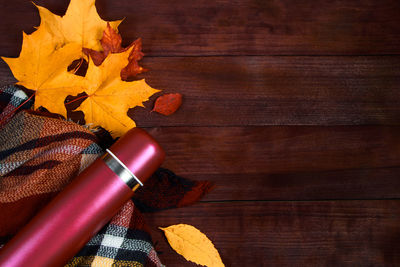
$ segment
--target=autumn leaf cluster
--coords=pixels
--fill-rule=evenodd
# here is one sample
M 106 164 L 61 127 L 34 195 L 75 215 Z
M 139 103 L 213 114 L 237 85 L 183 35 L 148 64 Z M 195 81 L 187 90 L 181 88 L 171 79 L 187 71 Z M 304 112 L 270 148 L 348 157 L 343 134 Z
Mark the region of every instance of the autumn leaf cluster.
M 67 113 L 64 103 L 68 95 L 74 96 L 85 92 L 87 97 L 76 110 L 84 112 L 86 123 L 93 126 L 101 126 L 110 131 L 114 137 L 121 135 L 136 125 L 127 115 L 128 109 L 137 106 L 143 106 L 143 102 L 147 101 L 150 96 L 159 91 L 150 87 L 144 80 L 132 81 L 127 81 L 127 79 L 144 71 L 137 62 L 143 57 L 140 38 L 125 48 L 121 47 L 121 37 L 118 33 L 118 27 L 122 20 L 108 22 L 101 19 L 97 12 L 95 5 L 95 0 L 71 0 L 65 16 L 57 16 L 44 7 L 37 6 L 41 19 L 41 23 L 33 33 L 28 35 L 23 33 L 22 49 L 18 58 L 2 58 L 8 65 L 19 84 L 35 92 L 35 99 L 34 108 L 44 107 L 51 112 L 60 114 L 66 117 Z M 67 70 L 75 60 L 88 60 L 88 66 L 85 76 L 80 76 L 75 74 L 76 69 Z

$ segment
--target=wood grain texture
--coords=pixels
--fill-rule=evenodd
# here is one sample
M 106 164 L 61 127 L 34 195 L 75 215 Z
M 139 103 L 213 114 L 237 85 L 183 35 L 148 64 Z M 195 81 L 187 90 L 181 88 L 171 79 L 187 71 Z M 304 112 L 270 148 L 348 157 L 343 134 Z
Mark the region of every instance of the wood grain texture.
M 372 168 L 395 167 L 400 165 L 400 127 L 365 126 L 351 127 L 341 126 L 331 127 L 305 126 L 301 127 L 281 126 L 264 127 L 170 127 L 152 128 L 148 130 L 160 143 L 168 153 L 164 165 L 182 175 L 199 174 L 266 174 L 295 173 Z
M 120 28 L 126 44 L 138 37 L 143 37 L 144 50 L 147 54 L 155 56 L 166 55 L 289 55 L 398 54 L 400 42 L 400 2 L 396 0 L 358 0 L 336 1 L 323 0 L 313 1 L 279 0 L 241 0 L 227 1 L 223 0 L 211 1 L 204 0 L 196 1 L 177 0 L 172 2 L 160 0 L 144 1 L 121 0 L 117 1 L 97 0 L 98 11 L 104 19 L 111 20 L 127 18 Z M 0 2 L 0 16 L 2 20 L 0 27 L 0 51 L 16 56 L 18 52 L 17 45 L 21 43 L 21 30 L 30 32 L 40 23 L 34 7 L 29 1 L 21 0 Z M 69 0 L 37 0 L 36 4 L 43 5 L 59 15 L 64 14 Z
M 399 125 L 400 119 L 400 56 L 388 57 L 375 57 L 182 57 L 144 58 L 143 65 L 151 70 L 139 77 L 145 79 L 152 87 L 163 90 L 146 103 L 147 109 L 135 108 L 128 113 L 140 127 L 167 126 L 210 126 L 283 125 L 357 125 L 364 124 Z M 157 95 L 171 92 L 178 92 L 183 94 L 184 99 L 182 107 L 173 116 L 167 117 L 154 112 L 149 112 Z M 6 63 L 0 62 L 0 86 L 15 82 Z
M 153 229 L 152 235 L 157 243 L 156 249 L 162 252 L 159 257 L 168 266 L 196 266 L 185 261 L 181 256 L 177 256 L 168 245 L 160 230 L 155 230 L 157 226 L 165 227 L 173 224 L 184 223 L 196 226 L 211 239 L 219 251 L 226 266 L 386 266 L 400 261 L 400 224 L 400 201 L 325 201 L 323 202 L 247 202 L 225 203 L 201 203 L 190 207 L 159 212 L 155 215 L 147 215 L 146 220 Z
M 269 127 L 164 127 L 147 129 L 161 144 L 168 153 L 164 166 L 173 170 L 181 175 L 200 180 L 208 179 L 216 183 L 216 189 L 204 199 L 208 200 L 290 200 L 331 199 L 365 199 L 396 198 L 400 197 L 400 182 L 399 178 L 400 171 L 400 127 L 364 126 L 352 127 L 340 126 L 330 127 L 308 126 L 273 126 Z
M 400 167 L 384 167 L 382 168 L 367 168 L 346 170 L 282 173 L 271 174 L 267 173 L 241 174 L 187 174 L 186 176 L 196 180 L 209 180 L 215 183 L 214 189 L 201 200 L 206 201 L 262 200 L 290 200 L 294 201 L 313 200 L 340 200 L 363 199 L 394 199 L 400 198 Z
M 173 58 L 145 58 L 144 66 L 152 70 L 142 76 L 151 85 L 166 92 L 181 92 L 184 96 L 183 107 L 170 118 L 138 108 L 131 113 L 140 126 L 211 126 L 274 125 L 341 125 L 380 124 L 398 125 L 400 121 L 400 57 L 395 57 L 205 57 L 195 58 L 191 57 Z M 150 101 L 148 108 L 153 107 Z

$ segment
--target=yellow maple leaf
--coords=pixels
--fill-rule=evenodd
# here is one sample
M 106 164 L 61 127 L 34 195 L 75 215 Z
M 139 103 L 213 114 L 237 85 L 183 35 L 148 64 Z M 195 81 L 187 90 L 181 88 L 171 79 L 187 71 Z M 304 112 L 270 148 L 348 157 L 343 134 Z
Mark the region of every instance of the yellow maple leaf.
M 64 105 L 64 101 L 67 95 L 76 93 L 73 87 L 81 77 L 77 78 L 77 76 L 67 72 L 67 68 L 73 60 L 79 59 L 81 55 L 81 47 L 77 44 L 67 44 L 62 47 L 57 49 L 58 44 L 53 38 L 45 26 L 41 26 L 36 31 L 29 35 L 23 33 L 23 42 L 21 51 L 18 58 L 2 58 L 9 66 L 14 76 L 18 80 L 17 84 L 21 85 L 29 89 L 36 91 L 35 102 L 34 106 L 37 108 L 41 105 L 45 107 L 51 112 L 57 113 L 66 116 L 66 111 Z M 47 105 L 48 100 L 52 102 L 52 105 Z
M 84 81 L 79 85 L 80 92 L 85 91 L 88 96 L 80 106 L 76 110 L 82 111 L 85 115 L 85 122 L 94 126 L 100 125 L 111 132 L 112 136 L 120 136 L 128 130 L 135 127 L 135 123 L 127 114 L 128 109 L 137 106 L 143 106 L 143 102 L 147 101 L 149 97 L 160 90 L 151 88 L 144 80 L 134 81 L 130 82 L 122 81 L 120 75 L 121 70 L 128 64 L 128 58 L 132 48 L 122 53 L 109 54 L 100 66 L 96 66 L 90 58 L 88 68 Z
M 183 256 L 186 260 L 191 261 L 200 265 L 204 265 L 210 267 L 219 267 L 224 265 L 217 250 L 215 248 L 212 242 L 200 231 L 196 228 L 190 225 L 184 224 L 177 224 L 179 225 L 174 225 L 164 228 L 159 228 L 163 230 L 169 243 L 174 250 L 179 254 Z
M 35 91 L 35 109 L 42 106 L 51 112 L 60 114 L 66 117 L 67 113 L 63 102 L 67 96 L 86 92 L 88 96 L 78 109 L 84 112 L 86 122 L 94 126 L 101 126 L 110 131 L 113 136 L 119 136 L 136 125 L 127 115 L 128 109 L 137 106 L 143 106 L 143 102 L 147 100 L 153 94 L 159 91 L 148 86 L 144 80 L 129 82 L 122 81 L 120 77 L 121 70 L 128 65 L 129 57 L 133 47 L 122 53 L 110 54 L 100 66 L 95 66 L 90 58 L 85 78 L 67 71 L 69 65 L 75 60 L 81 57 L 83 47 L 100 50 L 100 40 L 107 23 L 100 18 L 95 7 L 95 0 L 71 0 L 70 4 L 65 15 L 62 17 L 55 15 L 43 7 L 38 6 L 42 22 L 35 32 L 29 35 L 23 34 L 23 42 L 19 58 L 2 58 L 8 64 L 19 84 Z M 114 21 L 109 24 L 116 29 L 121 21 Z
M 46 8 L 36 5 L 39 11 L 41 19 L 41 25 L 46 25 L 55 40 L 61 45 L 72 43 L 79 43 L 82 49 L 83 47 L 99 51 L 103 49 L 99 41 L 102 37 L 103 33 L 107 26 L 107 21 L 102 20 L 98 14 L 95 5 L 95 0 L 71 0 L 65 15 L 61 17 L 51 12 Z M 109 22 L 112 28 L 116 29 L 122 20 Z

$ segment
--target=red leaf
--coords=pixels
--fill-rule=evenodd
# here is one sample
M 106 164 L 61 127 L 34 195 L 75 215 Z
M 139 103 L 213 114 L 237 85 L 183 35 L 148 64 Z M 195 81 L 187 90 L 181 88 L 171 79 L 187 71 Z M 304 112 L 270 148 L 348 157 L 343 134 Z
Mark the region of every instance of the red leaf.
M 159 97 L 156 99 L 154 107 L 152 111 L 155 111 L 159 113 L 167 116 L 172 114 L 181 106 L 182 102 L 182 95 L 178 93 L 174 93 L 176 94 L 166 94 Z
M 112 28 L 108 22 L 107 26 L 103 33 L 103 35 L 101 41 L 102 46 L 104 51 L 107 55 L 111 52 L 114 53 L 118 53 L 126 51 L 126 49 L 121 47 L 122 39 L 121 35 L 117 33 L 117 31 Z
M 133 42 L 128 48 L 132 46 L 133 46 L 133 48 L 130 54 L 128 59 L 129 61 L 128 65 L 123 69 L 121 71 L 121 79 L 123 80 L 127 80 L 131 77 L 135 76 L 140 73 L 147 71 L 147 69 L 145 69 L 140 66 L 139 65 L 138 61 L 142 59 L 144 55 L 141 50 L 142 46 L 141 38 L 139 38 Z
M 121 45 L 122 39 L 120 35 L 111 27 L 109 23 L 107 23 L 107 26 L 103 33 L 102 39 L 100 40 L 103 50 L 104 51 L 96 51 L 92 49 L 84 48 L 83 47 L 83 52 L 92 58 L 94 64 L 97 66 L 101 65 L 101 64 L 110 52 L 113 53 L 117 53 L 125 51 L 127 49 L 122 48 Z
M 96 51 L 91 49 L 83 48 L 84 53 L 92 58 L 94 64 L 97 66 L 101 65 L 102 63 L 109 53 L 120 53 L 125 51 L 133 46 L 133 48 L 128 58 L 129 62 L 126 67 L 121 70 L 121 79 L 125 81 L 134 76 L 140 73 L 147 71 L 148 70 L 143 68 L 139 65 L 138 61 L 142 59 L 144 55 L 141 50 L 142 46 L 141 37 L 133 42 L 126 48 L 121 47 L 122 39 L 121 35 L 115 30 L 107 22 L 107 26 L 103 33 L 101 41 L 100 40 L 103 50 L 104 51 Z
M 90 56 L 94 64 L 97 66 L 101 65 L 102 61 L 103 62 L 107 55 L 102 51 L 96 51 L 91 49 L 85 48 L 82 49 L 83 53 L 84 53 L 89 56 Z

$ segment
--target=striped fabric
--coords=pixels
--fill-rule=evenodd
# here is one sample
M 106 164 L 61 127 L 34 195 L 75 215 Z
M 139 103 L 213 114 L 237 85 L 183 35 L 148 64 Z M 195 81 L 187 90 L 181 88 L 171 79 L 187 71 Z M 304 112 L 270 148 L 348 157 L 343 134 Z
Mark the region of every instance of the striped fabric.
M 35 115 L 25 111 L 21 111 L 14 114 L 16 108 L 27 100 L 26 93 L 13 86 L 0 88 L 0 148 L 0 242 L 6 242 L 22 227 L 47 203 L 75 177 L 98 157 L 103 154 L 103 150 L 98 146 L 96 136 L 85 128 L 75 123 L 62 120 Z M 145 226 L 139 211 L 134 208 L 133 202 L 129 201 L 107 226 L 102 229 L 66 266 L 162 266 L 152 245 L 150 236 L 145 230 Z M 28 108 L 33 104 L 29 100 L 19 110 Z
M 78 254 L 66 265 L 66 267 L 79 266 L 156 266 L 163 266 L 160 262 L 156 252 L 152 245 L 150 236 L 146 231 L 134 228 L 133 226 L 140 228 L 144 226 L 142 216 L 135 207 L 132 201 L 129 201 L 113 219 L 110 223 L 99 232 L 96 236 L 92 238 Z
M 6 124 L 11 118 L 14 113 L 15 109 L 21 105 L 21 109 L 26 109 L 32 106 L 34 100 L 28 100 L 26 93 L 22 90 L 12 85 L 10 86 L 5 86 L 0 89 L 0 127 Z
M 75 123 L 48 117 L 48 114 L 36 114 L 29 110 L 33 102 L 29 100 L 23 91 L 13 86 L 0 88 L 0 228 L 0 246 L 9 240 L 18 231 L 65 186 L 84 169 L 104 152 L 97 143 L 109 144 L 105 137 L 96 132 L 100 139 L 85 128 Z M 132 201 L 127 202 L 117 215 L 95 236 L 84 247 L 66 266 L 142 266 L 157 267 L 162 265 L 152 244 L 148 226 L 144 223 L 141 211 L 150 212 L 189 205 L 197 201 L 213 187 L 209 181 L 192 181 L 178 176 L 169 170 L 160 168 L 153 176 L 146 181 L 145 185 L 136 191 Z M 15 112 L 16 107 L 23 111 Z
M 81 166 L 87 166 L 103 153 L 102 149 L 95 143 L 96 139 L 95 135 L 75 123 L 69 122 L 33 115 L 23 111 L 16 114 L 10 122 L 3 126 L 0 132 L 0 174 L 2 177 L 1 181 L 0 202 L 4 203 L 17 201 L 21 199 L 35 195 L 59 191 L 74 177 L 83 169 Z

